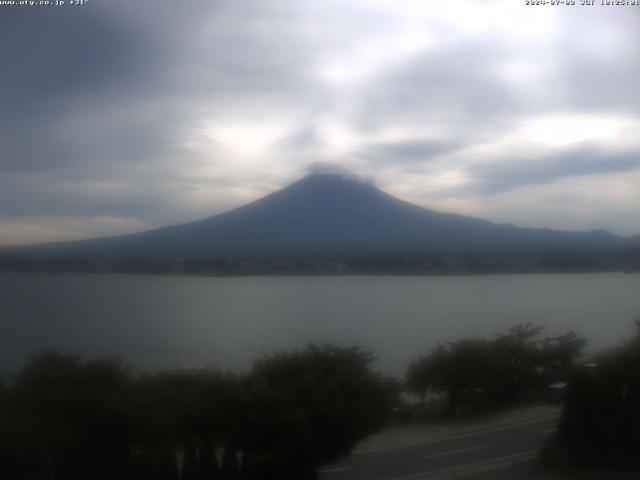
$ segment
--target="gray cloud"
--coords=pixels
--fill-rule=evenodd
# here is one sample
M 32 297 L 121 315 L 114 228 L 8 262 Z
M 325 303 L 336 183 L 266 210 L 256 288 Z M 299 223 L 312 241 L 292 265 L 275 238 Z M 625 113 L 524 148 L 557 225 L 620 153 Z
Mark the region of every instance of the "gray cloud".
M 57 139 L 57 130 L 61 129 L 70 110 L 82 102 L 94 102 L 103 89 L 123 80 L 137 60 L 134 49 L 127 47 L 129 37 L 111 17 L 99 15 L 91 9 L 64 11 L 55 8 L 42 11 L 15 8 L 5 10 L 0 18 L 0 55 L 3 65 L 3 73 L 0 77 L 0 140 L 3 151 L 0 157 L 0 167 L 5 171 L 38 171 L 57 168 L 72 158 L 67 146 Z
M 318 139 L 316 130 L 312 126 L 308 126 L 299 130 L 283 139 L 282 138 L 281 144 L 286 147 L 309 147 L 318 144 Z
M 0 198 L 0 216 L 7 218 L 48 215 L 85 217 L 109 215 L 158 221 L 158 217 L 175 218 L 177 209 L 189 218 L 189 209 L 179 198 L 167 199 L 168 188 L 162 184 L 180 177 L 181 138 L 191 126 L 192 106 L 198 98 L 187 90 L 182 91 L 173 71 L 179 41 L 194 24 L 194 12 L 181 23 L 169 23 L 164 38 L 155 31 L 139 31 L 138 17 L 147 11 L 151 17 L 169 14 L 166 10 L 153 9 L 149 2 L 133 7 L 129 2 L 120 9 L 97 4 L 95 8 L 61 9 L 12 9 L 0 16 L 0 49 L 5 75 L 0 76 Z M 170 7 L 173 21 L 186 8 Z
M 640 168 L 640 151 L 621 153 L 602 151 L 596 147 L 586 145 L 568 149 L 545 156 L 534 156 L 526 158 L 512 158 L 493 162 L 489 164 L 471 167 L 468 172 L 472 178 L 472 185 L 464 189 L 464 193 L 491 195 L 524 186 L 550 183 L 564 178 L 580 176 L 626 172 Z
M 378 142 L 367 145 L 359 154 L 364 159 L 378 163 L 390 165 L 417 164 L 429 162 L 439 155 L 450 152 L 460 147 L 462 144 L 447 141 L 404 140 L 406 141 Z
M 393 3 L 235 0 L 172 2 L 110 0 L 96 1 L 85 8 L 1 8 L 0 16 L 0 244 L 5 220 L 18 222 L 39 217 L 87 219 L 110 216 L 132 220 L 129 224 L 163 225 L 212 213 L 283 185 L 309 163 L 320 159 L 361 169 L 363 175 L 384 176 L 384 184 L 401 184 L 408 175 L 429 175 L 435 159 L 439 170 L 465 168 L 474 180 L 467 186 L 440 189 L 441 195 L 483 195 L 574 176 L 627 171 L 638 166 L 634 155 L 610 155 L 597 145 L 559 152 L 550 156 L 491 162 L 469 167 L 456 154 L 468 146 L 493 142 L 530 116 L 556 112 L 640 116 L 640 98 L 635 87 L 640 68 L 638 16 L 610 11 L 561 17 L 546 41 L 558 46 L 550 50 L 522 40 L 507 41 L 493 30 L 477 32 L 455 26 L 455 18 L 413 17 Z M 546 83 L 504 74 L 520 64 L 534 65 Z M 418 27 L 436 41 L 402 51 L 414 38 L 402 36 Z M 608 55 L 597 46 L 609 37 L 617 49 Z M 401 130 L 400 140 L 391 140 L 382 133 L 389 129 Z M 323 75 L 337 64 L 337 80 Z M 356 72 L 341 81 L 340 68 Z M 254 134 L 260 127 L 274 128 L 274 133 Z M 227 127 L 231 140 L 219 135 L 218 128 Z
M 78 9 L 74 10 L 46 9 L 40 11 L 15 8 L 3 10 L 0 19 L 0 54 L 3 61 L 3 74 L 0 78 L 0 100 L 5 108 L 13 108 L 13 115 L 24 116 L 61 105 L 55 100 L 85 96 L 118 78 L 126 77 L 141 58 L 136 56 L 137 50 L 132 43 L 138 40 L 133 33 L 122 27 L 112 15 L 101 15 L 94 9 Z
M 517 95 L 496 73 L 502 57 L 503 46 L 487 41 L 480 43 L 470 43 L 466 37 L 457 41 L 448 43 L 434 50 L 427 50 L 400 68 L 382 76 L 367 89 L 361 115 L 371 124 L 376 125 L 394 122 L 423 124 L 427 130 L 429 125 L 448 128 L 455 137 L 470 136 L 475 132 L 502 127 L 505 118 L 511 118 L 521 110 L 520 103 Z
M 640 39 L 640 18 L 635 11 L 598 9 L 581 15 L 580 29 L 585 35 L 576 35 L 577 27 L 567 22 L 565 28 L 559 33 L 556 64 L 559 72 L 558 85 L 562 92 L 562 105 L 575 110 L 599 110 L 610 111 L 615 110 L 638 115 L 640 111 L 640 96 L 636 87 L 640 74 L 640 56 L 637 49 Z

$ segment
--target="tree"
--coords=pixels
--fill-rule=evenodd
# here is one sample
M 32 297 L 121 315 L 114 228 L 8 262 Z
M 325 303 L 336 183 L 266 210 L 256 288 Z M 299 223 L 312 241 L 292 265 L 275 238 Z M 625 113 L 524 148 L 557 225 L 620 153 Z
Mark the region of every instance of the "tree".
M 0 378 L 0 472 L 4 475 L 10 478 L 18 475 L 17 467 L 18 453 L 15 449 L 15 443 L 17 434 L 16 425 L 12 417 L 12 413 L 10 410 L 10 390 L 4 378 Z
M 437 346 L 430 355 L 418 359 L 411 364 L 408 370 L 408 385 L 412 390 L 422 394 L 429 390 L 446 393 L 449 400 L 448 415 L 456 416 L 473 408 L 480 397 L 486 399 L 492 396 L 500 389 L 504 374 L 505 366 L 498 357 L 491 341 L 478 339 L 464 339 L 459 341 Z
M 541 357 L 544 370 L 543 374 L 546 382 L 559 381 L 567 381 L 572 372 L 575 363 L 580 359 L 587 344 L 587 340 L 570 330 L 566 334 L 555 337 L 545 337 L 541 345 Z
M 619 347 L 597 356 L 595 363 L 576 370 L 572 373 L 569 385 L 556 440 L 571 461 L 582 465 L 608 466 L 640 469 L 640 459 L 637 454 L 640 444 L 640 353 L 640 324 L 638 324 L 638 333 L 629 341 Z
M 406 375 L 407 385 L 410 390 L 423 396 L 429 391 L 446 393 L 449 401 L 448 414 L 454 416 L 491 405 L 503 405 L 516 401 L 525 394 L 538 391 L 545 381 L 556 381 L 564 379 L 587 343 L 573 332 L 554 338 L 539 339 L 544 328 L 525 323 L 516 325 L 492 340 L 470 338 L 439 345 L 428 355 L 418 358 L 410 364 Z
M 384 379 L 369 370 L 374 356 L 357 348 L 344 348 L 328 345 L 320 347 L 311 345 L 304 350 L 286 352 L 264 357 L 255 362 L 249 386 L 250 394 L 250 412 L 253 428 L 252 433 L 245 439 L 246 473 L 249 478 L 294 478 L 302 480 L 316 478 L 316 468 L 348 454 L 359 440 L 380 428 L 390 414 L 393 398 Z
M 16 377 L 9 398 L 11 415 L 16 427 L 15 444 L 19 457 L 25 459 L 16 478 L 45 478 L 70 480 L 86 478 L 89 471 L 93 479 L 106 479 L 122 472 L 129 464 L 128 438 L 131 432 L 124 399 L 130 379 L 128 371 L 121 363 L 104 360 L 85 362 L 74 356 L 51 353 L 44 353 L 31 358 Z
M 534 325 L 530 323 L 522 323 L 509 328 L 506 334 L 498 334 L 495 343 L 495 347 L 504 364 L 506 376 L 503 380 L 504 385 L 501 394 L 502 400 L 506 403 L 514 401 L 519 393 L 525 390 L 540 386 L 541 380 L 542 356 L 540 335 L 543 331 L 544 327 Z
M 138 450 L 145 452 L 145 456 L 162 469 L 177 470 L 171 463 L 177 452 L 181 453 L 182 461 L 180 470 L 182 480 L 208 479 L 213 480 L 220 477 L 220 467 L 215 456 L 215 446 L 224 447 L 233 435 L 234 429 L 238 421 L 238 412 L 243 410 L 243 404 L 240 387 L 236 377 L 206 370 L 195 370 L 174 372 L 143 376 L 134 383 L 135 410 L 139 425 Z

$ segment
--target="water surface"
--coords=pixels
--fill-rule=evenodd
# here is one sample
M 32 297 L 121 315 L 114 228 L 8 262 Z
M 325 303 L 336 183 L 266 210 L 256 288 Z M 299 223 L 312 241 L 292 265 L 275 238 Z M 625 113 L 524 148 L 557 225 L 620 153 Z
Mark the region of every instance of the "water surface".
M 309 342 L 363 345 L 378 356 L 376 366 L 385 373 L 401 375 L 410 359 L 428 351 L 434 344 L 469 336 L 489 336 L 521 321 L 547 325 L 549 335 L 572 329 L 588 338 L 593 349 L 614 345 L 634 330 L 633 320 L 640 318 L 640 275 L 605 274 L 498 275 L 482 276 L 264 277 L 195 277 L 61 274 L 0 274 L 0 372 L 14 372 L 29 354 L 48 348 L 93 356 L 106 355 L 121 357 L 138 369 L 151 369 L 206 365 L 224 369 L 240 370 L 249 367 L 253 358 L 278 349 L 302 347 Z

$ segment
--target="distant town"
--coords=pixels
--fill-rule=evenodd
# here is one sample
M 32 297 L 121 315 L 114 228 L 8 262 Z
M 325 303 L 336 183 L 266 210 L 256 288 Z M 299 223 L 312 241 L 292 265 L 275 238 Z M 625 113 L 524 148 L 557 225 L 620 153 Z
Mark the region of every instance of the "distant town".
M 466 275 L 489 274 L 539 273 L 640 272 L 640 249 L 617 254 L 588 255 L 570 254 L 542 255 L 479 255 L 433 256 L 416 255 L 358 256 L 340 255 L 239 257 L 231 256 L 207 259 L 180 259 L 172 260 L 133 258 L 118 258 L 88 259 L 69 257 L 49 257 L 33 258 L 9 255 L 0 256 L 0 271 L 29 272 L 47 272 L 157 274 L 198 275 L 357 275 L 376 274 L 403 275 Z

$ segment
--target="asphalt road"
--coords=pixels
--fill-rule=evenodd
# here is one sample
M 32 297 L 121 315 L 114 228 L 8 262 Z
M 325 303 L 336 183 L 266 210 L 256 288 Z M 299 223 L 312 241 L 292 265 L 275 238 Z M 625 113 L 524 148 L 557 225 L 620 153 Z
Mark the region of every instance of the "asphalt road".
M 465 477 L 475 480 L 530 480 L 547 478 L 537 467 L 536 461 L 539 450 L 545 438 L 555 430 L 559 417 L 555 415 L 541 419 L 536 419 L 508 425 L 448 436 L 412 446 L 383 449 L 355 454 L 339 463 L 320 470 L 320 479 L 325 480 L 436 480 Z

